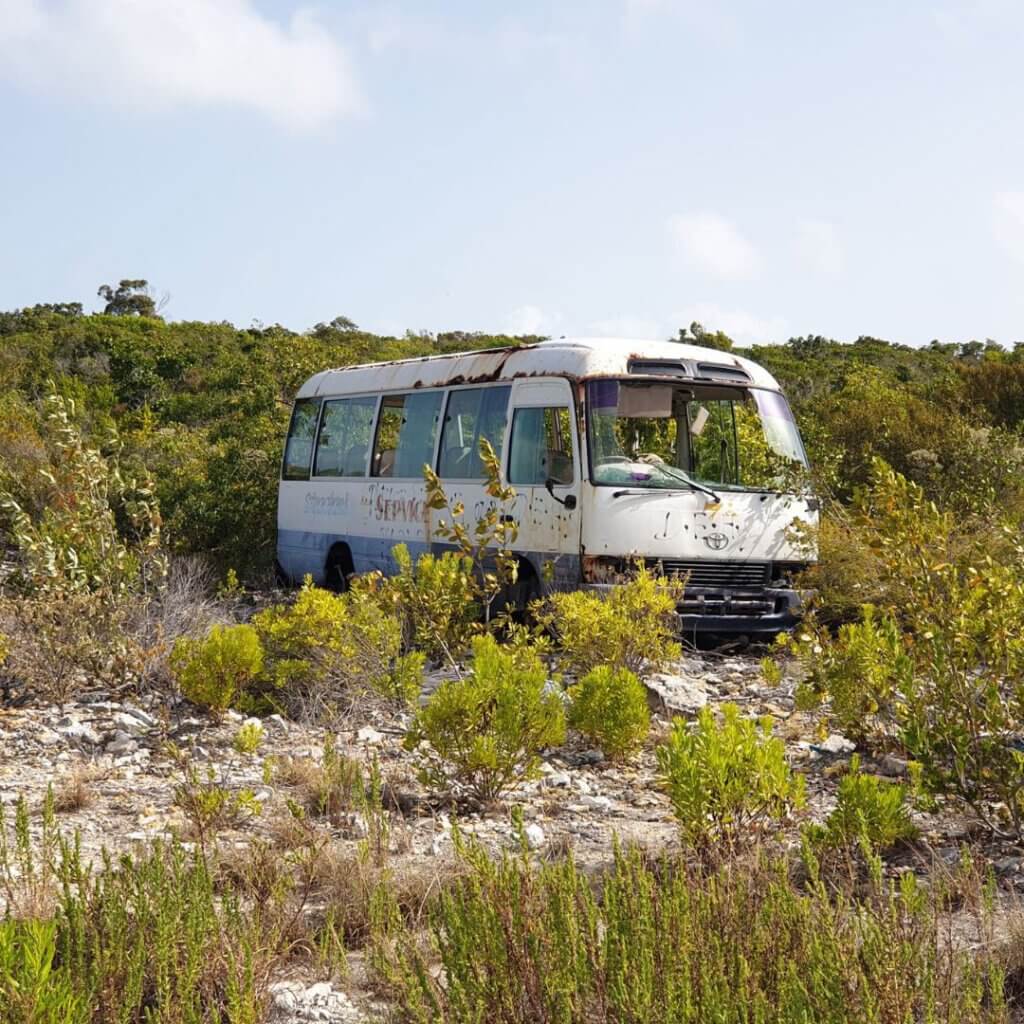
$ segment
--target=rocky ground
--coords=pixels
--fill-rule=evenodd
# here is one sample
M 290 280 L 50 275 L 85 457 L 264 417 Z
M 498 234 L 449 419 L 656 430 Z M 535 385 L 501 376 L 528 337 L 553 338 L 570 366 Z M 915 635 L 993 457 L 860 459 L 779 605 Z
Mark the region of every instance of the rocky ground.
M 172 797 L 182 773 L 168 746 L 189 750 L 193 764 L 211 768 L 223 786 L 251 788 L 264 811 L 224 838 L 242 845 L 259 836 L 270 838 L 293 793 L 265 769 L 266 758 L 321 757 L 326 732 L 275 716 L 263 721 L 264 739 L 256 754 L 238 754 L 231 743 L 244 719 L 234 712 L 217 721 L 184 705 L 168 710 L 163 699 L 120 701 L 95 693 L 62 709 L 30 705 L 0 710 L 0 802 L 9 806 L 23 796 L 38 809 L 51 782 L 58 791 L 77 777 L 88 791 L 88 805 L 61 813 L 62 828 L 79 831 L 86 857 L 105 847 L 129 848 L 169 834 L 187 834 L 187 824 Z M 541 855 L 555 855 L 571 848 L 580 862 L 597 868 L 609 861 L 614 837 L 656 848 L 673 845 L 676 833 L 668 801 L 656 786 L 654 747 L 675 714 L 691 715 L 704 704 L 735 701 L 748 713 L 773 717 L 794 766 L 807 774 L 808 814 L 820 821 L 834 803 L 834 778 L 853 751 L 853 744 L 837 734 L 822 736 L 816 718 L 794 710 L 794 680 L 785 677 L 777 687 L 765 682 L 757 656 L 708 653 L 687 654 L 673 672 L 650 681 L 654 724 L 649 745 L 639 756 L 624 764 L 608 764 L 599 752 L 570 744 L 547 755 L 540 780 L 521 786 L 499 807 L 461 815 L 460 827 L 495 850 L 515 843 L 512 807 L 521 807 L 529 844 Z M 379 712 L 335 736 L 339 751 L 369 763 L 377 758 L 383 776 L 408 809 L 401 827 L 392 831 L 393 863 L 423 868 L 451 857 L 451 811 L 420 799 L 410 754 L 401 749 L 402 721 Z M 380 1009 L 362 988 L 357 969 L 344 981 L 284 976 L 273 984 L 274 1019 L 282 1024 L 303 1021 L 354 1021 L 374 1018 Z M 936 861 L 955 862 L 968 831 L 963 821 L 949 816 L 920 816 L 921 840 L 893 857 L 889 870 L 924 869 Z M 1024 882 L 1021 850 L 992 846 L 989 857 L 1005 890 Z M 356 819 L 337 829 L 337 842 L 355 844 L 366 831 Z M 865 766 L 895 778 L 906 772 L 900 759 L 892 757 Z

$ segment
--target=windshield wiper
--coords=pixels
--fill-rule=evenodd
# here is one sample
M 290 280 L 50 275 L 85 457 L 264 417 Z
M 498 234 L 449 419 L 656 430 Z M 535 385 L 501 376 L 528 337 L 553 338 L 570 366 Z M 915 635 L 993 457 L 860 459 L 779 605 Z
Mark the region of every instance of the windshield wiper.
M 664 463 L 653 463 L 654 467 L 670 476 L 683 482 L 693 489 L 703 493 L 711 497 L 716 503 L 720 503 L 721 499 L 718 494 L 711 489 L 699 483 L 691 478 L 683 470 L 668 465 Z

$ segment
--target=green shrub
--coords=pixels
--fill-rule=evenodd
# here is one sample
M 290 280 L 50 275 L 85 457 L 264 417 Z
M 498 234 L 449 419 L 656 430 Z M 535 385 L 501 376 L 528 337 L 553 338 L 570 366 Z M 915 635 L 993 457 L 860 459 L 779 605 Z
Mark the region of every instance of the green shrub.
M 650 726 L 650 717 L 645 689 L 635 675 L 627 669 L 614 669 L 610 667 L 600 667 L 592 670 L 568 691 L 570 702 L 568 724 L 597 745 L 609 758 L 618 758 L 633 752 L 642 745 Z
M 19 556 L 15 579 L 25 591 L 63 593 L 102 590 L 118 595 L 146 590 L 163 580 L 167 566 L 161 542 L 161 518 L 149 479 L 134 479 L 119 457 L 123 446 L 113 429 L 100 449 L 89 445 L 76 421 L 76 403 L 53 393 L 47 399 L 42 425 L 49 463 L 33 468 L 42 481 L 32 486 L 45 494 L 39 510 L 25 508 L 13 492 L 0 490 L 0 508 Z
M 810 621 L 800 626 L 791 645 L 807 673 L 797 692 L 798 706 L 806 710 L 827 699 L 830 717 L 842 732 L 860 741 L 883 742 L 894 734 L 901 699 L 913 688 L 914 665 L 903 632 L 893 617 L 866 604 L 861 610 L 861 621 L 842 625 L 834 638 Z
M 225 829 L 237 827 L 250 818 L 261 814 L 262 807 L 251 790 L 231 788 L 218 779 L 213 767 L 208 767 L 204 773 L 192 764 L 185 764 L 182 781 L 174 787 L 173 802 L 183 812 L 193 836 L 204 850 Z
M 272 702 L 282 702 L 291 713 L 313 718 L 337 715 L 342 705 L 370 691 L 404 703 L 416 697 L 423 661 L 415 655 L 402 658 L 402 625 L 370 583 L 340 595 L 315 587 L 308 578 L 291 605 L 276 605 L 257 614 L 252 621 L 265 647 L 269 686 L 267 694 Z
M 447 551 L 436 557 L 429 553 L 422 554 L 414 563 L 405 545 L 398 545 L 391 551 L 400 571 L 383 585 L 394 601 L 395 613 L 403 617 L 406 647 L 415 648 L 434 660 L 456 661 L 466 652 L 480 616 L 480 608 L 475 599 L 476 587 L 472 557 Z
M 658 670 L 680 657 L 681 649 L 675 638 L 677 631 L 676 608 L 682 593 L 682 584 L 673 579 L 657 576 L 640 565 L 634 577 L 615 587 L 604 597 L 584 591 L 560 592 L 552 595 L 541 618 L 555 633 L 560 649 L 560 658 L 567 670 L 579 677 L 602 665 L 627 669 L 636 674 Z
M 614 866 L 597 881 L 571 859 L 534 865 L 527 858 L 505 856 L 495 863 L 473 843 L 463 852 L 469 871 L 432 902 L 427 919 L 430 941 L 424 943 L 418 924 L 394 926 L 371 958 L 380 980 L 391 989 L 397 1020 L 474 1024 L 479 1021 L 652 1024 L 705 1024 L 709 1021 L 838 1024 L 853 1022 L 957 1021 L 966 1024 L 1006 1024 L 1008 1018 L 998 954 L 984 951 L 978 959 L 959 944 L 943 941 L 941 892 L 931 896 L 910 874 L 893 883 L 873 875 L 864 902 L 827 890 L 818 880 L 803 888 L 792 882 L 787 863 L 762 856 L 708 872 L 707 867 L 616 850 Z
M 481 800 L 494 800 L 513 783 L 535 777 L 541 749 L 562 743 L 566 729 L 561 695 L 548 689 L 546 671 L 538 656 L 528 648 L 505 650 L 488 634 L 473 641 L 473 664 L 465 678 L 444 682 L 418 712 L 405 740 L 406 748 L 419 750 L 422 777 L 425 784 L 466 794 Z
M 844 628 L 834 640 L 819 631 L 809 651 L 810 684 L 802 694 L 831 695 L 837 722 L 875 744 L 899 744 L 921 767 L 922 785 L 932 795 L 951 795 L 963 803 L 993 832 L 1009 837 L 1024 835 L 1024 755 L 1018 748 L 1021 721 L 1024 716 L 1024 638 L 1018 625 L 1024 618 L 1024 547 L 1010 527 L 991 531 L 999 543 L 980 543 L 978 538 L 963 536 L 963 522 L 927 501 L 921 488 L 876 462 L 871 488 L 860 497 L 861 514 L 872 517 L 873 543 L 879 551 L 892 604 L 879 613 L 866 608 L 861 622 Z
M 808 831 L 813 840 L 823 845 L 838 848 L 849 848 L 865 841 L 873 850 L 885 850 L 901 840 L 912 838 L 918 833 L 910 818 L 909 793 L 904 785 L 880 778 L 861 771 L 859 757 L 855 756 L 851 759 L 850 769 L 840 780 L 837 796 L 837 804 L 822 826 L 812 826 Z
M 205 639 L 178 638 L 170 659 L 171 666 L 186 699 L 217 712 L 225 711 L 234 704 L 261 675 L 264 663 L 264 654 L 258 633 L 252 626 L 243 624 L 232 626 L 213 626 Z
M 792 809 L 804 804 L 804 777 L 792 773 L 785 759 L 784 742 L 771 736 L 771 719 L 756 721 L 742 718 L 735 704 L 722 705 L 722 722 L 718 723 L 711 708 L 705 707 L 700 712 L 694 729 L 681 719 L 675 719 L 669 739 L 657 752 L 660 779 L 668 793 L 685 842 L 705 850 L 717 842 L 732 850 Z
M 252 755 L 257 751 L 262 743 L 265 735 L 263 727 L 258 721 L 246 721 L 237 731 L 232 741 L 233 748 L 239 753 Z
M 471 528 L 465 521 L 465 509 L 462 502 L 449 499 L 438 476 L 427 466 L 423 466 L 427 508 L 445 515 L 431 518 L 434 535 L 454 545 L 461 556 L 468 559 L 472 570 L 473 589 L 467 592 L 481 611 L 484 622 L 490 624 L 500 596 L 518 581 L 519 560 L 512 550 L 518 535 L 518 524 L 511 512 L 516 494 L 515 489 L 502 481 L 500 458 L 486 437 L 480 437 L 478 446 L 479 464 L 483 472 L 485 494 L 490 500 L 482 512 L 478 511 Z

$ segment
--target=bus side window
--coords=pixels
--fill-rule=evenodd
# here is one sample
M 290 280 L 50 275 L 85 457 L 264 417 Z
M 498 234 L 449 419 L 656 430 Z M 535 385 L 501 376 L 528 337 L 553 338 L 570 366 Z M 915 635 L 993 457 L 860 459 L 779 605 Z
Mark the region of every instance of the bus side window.
M 569 409 L 565 407 L 531 407 L 518 409 L 514 413 L 510 446 L 509 482 L 513 484 L 544 485 L 549 478 L 555 485 L 571 485 L 574 480 L 574 472 Z
M 443 428 L 438 472 L 441 478 L 475 480 L 484 478 L 485 472 L 479 453 L 480 439 L 488 439 L 500 462 L 505 432 L 510 386 L 462 389 L 450 392 Z
M 284 454 L 282 477 L 286 480 L 308 480 L 310 476 L 310 466 L 313 450 L 313 444 L 320 404 L 319 398 L 297 400 L 293 408 Z
M 383 398 L 373 461 L 373 475 L 383 477 L 408 478 L 422 478 L 423 468 L 431 464 L 443 392 L 434 391 L 397 395 L 388 395 Z
M 377 403 L 376 397 L 359 397 L 325 401 L 316 448 L 314 475 L 336 477 L 362 477 L 366 475 L 372 427 Z

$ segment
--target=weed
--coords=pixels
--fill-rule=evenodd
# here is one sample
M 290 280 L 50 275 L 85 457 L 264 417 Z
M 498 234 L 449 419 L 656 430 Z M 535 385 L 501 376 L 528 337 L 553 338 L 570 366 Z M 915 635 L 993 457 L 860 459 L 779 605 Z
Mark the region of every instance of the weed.
M 684 841 L 707 852 L 719 844 L 729 851 L 753 840 L 757 834 L 790 810 L 804 805 L 804 777 L 792 773 L 786 761 L 784 742 L 771 736 L 771 721 L 743 719 L 736 705 L 724 704 L 720 725 L 710 708 L 703 708 L 693 729 L 683 719 L 676 719 L 667 742 L 657 750 L 660 778 L 669 795 Z
M 259 677 L 263 670 L 264 656 L 258 633 L 251 625 L 240 624 L 233 626 L 214 626 L 205 639 L 178 638 L 171 656 L 171 666 L 186 698 L 215 712 L 223 712 L 233 705 Z
M 598 746 L 610 758 L 619 758 L 634 752 L 642 745 L 650 726 L 650 717 L 645 689 L 635 675 L 627 669 L 601 667 L 592 670 L 568 691 L 570 702 L 568 724 Z
M 604 597 L 583 591 L 561 592 L 552 595 L 539 617 L 554 633 L 558 641 L 560 661 L 568 671 L 579 676 L 601 666 L 626 669 L 638 675 L 659 670 L 679 658 L 681 650 L 675 639 L 677 628 L 676 607 L 682 595 L 682 584 L 674 579 L 655 575 L 640 564 L 631 579 L 616 586 Z
M 265 734 L 262 724 L 257 720 L 248 720 L 240 726 L 232 740 L 232 745 L 235 751 L 242 754 L 251 755 L 257 752 L 263 741 Z
M 443 682 L 424 707 L 418 711 L 405 740 L 405 748 L 419 752 L 422 778 L 427 785 L 468 795 L 483 801 L 493 800 L 512 784 L 535 776 L 541 748 L 561 744 L 566 728 L 561 696 L 549 689 L 546 669 L 532 649 L 503 650 L 489 634 L 474 640 L 472 669 L 465 678 Z

